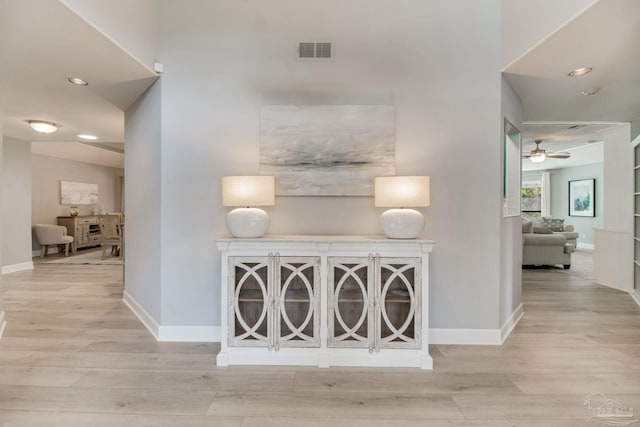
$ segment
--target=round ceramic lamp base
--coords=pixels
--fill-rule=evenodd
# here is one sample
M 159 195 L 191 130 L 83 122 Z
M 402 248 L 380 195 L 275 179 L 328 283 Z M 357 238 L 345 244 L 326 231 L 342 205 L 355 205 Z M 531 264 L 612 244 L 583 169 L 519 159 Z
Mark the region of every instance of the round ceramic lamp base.
M 257 208 L 237 208 L 227 214 L 226 224 L 229 231 L 234 237 L 241 238 L 255 238 L 262 237 L 268 229 L 269 223 L 269 216 L 264 210 Z
M 399 239 L 412 239 L 417 237 L 422 232 L 425 223 L 424 216 L 419 212 L 413 209 L 389 209 L 382 214 L 380 218 L 380 224 L 383 232 L 388 238 Z

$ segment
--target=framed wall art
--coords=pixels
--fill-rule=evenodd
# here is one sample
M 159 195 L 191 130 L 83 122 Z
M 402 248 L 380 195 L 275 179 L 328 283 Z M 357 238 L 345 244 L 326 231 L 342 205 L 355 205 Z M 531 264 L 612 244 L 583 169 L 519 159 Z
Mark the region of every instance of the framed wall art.
M 374 177 L 395 175 L 395 105 L 268 105 L 261 108 L 260 117 L 260 174 L 276 176 L 276 195 L 283 196 L 372 196 Z
M 569 181 L 568 197 L 569 211 L 569 216 L 591 217 L 595 217 L 595 179 L 584 179 L 582 180 L 577 180 Z

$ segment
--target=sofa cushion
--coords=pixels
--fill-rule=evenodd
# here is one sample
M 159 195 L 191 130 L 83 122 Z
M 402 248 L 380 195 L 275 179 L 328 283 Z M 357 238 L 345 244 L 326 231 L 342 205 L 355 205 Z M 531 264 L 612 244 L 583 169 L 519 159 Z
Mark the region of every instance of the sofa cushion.
M 523 244 L 526 246 L 560 246 L 562 247 L 566 244 L 567 240 L 565 236 L 559 233 L 543 234 L 528 233 L 523 235 Z
M 538 234 L 551 234 L 554 232 L 548 228 L 544 227 L 533 227 L 533 233 Z
M 524 219 L 522 221 L 522 233 L 532 233 L 533 231 L 533 225 L 532 221 Z
M 560 219 L 554 218 L 547 217 L 543 218 L 541 223 L 542 227 L 548 228 L 549 229 L 554 232 L 562 232 L 564 229 L 564 219 Z

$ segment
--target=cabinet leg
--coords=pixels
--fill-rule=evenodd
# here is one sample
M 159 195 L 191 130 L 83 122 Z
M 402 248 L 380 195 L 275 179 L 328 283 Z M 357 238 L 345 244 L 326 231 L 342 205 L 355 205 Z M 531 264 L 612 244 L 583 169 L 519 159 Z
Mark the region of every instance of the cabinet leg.
M 216 358 L 216 365 L 219 366 L 229 366 L 229 360 L 228 353 L 225 353 L 221 352 L 220 354 L 219 352 Z

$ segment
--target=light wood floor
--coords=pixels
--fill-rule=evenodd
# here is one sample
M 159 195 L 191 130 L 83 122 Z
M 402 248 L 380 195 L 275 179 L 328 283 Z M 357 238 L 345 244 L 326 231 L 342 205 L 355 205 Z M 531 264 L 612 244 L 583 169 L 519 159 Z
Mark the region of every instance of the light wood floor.
M 524 272 L 525 317 L 504 346 L 431 346 L 435 367 L 434 372 L 411 369 L 373 369 L 273 367 L 215 367 L 216 344 L 156 343 L 122 302 L 122 266 L 37 264 L 35 270 L 2 276 L 2 300 L 9 324 L 0 343 L 0 426 L 110 426 L 334 426 L 369 427 L 406 426 L 410 427 L 449 426 L 525 427 L 598 426 L 598 422 L 585 421 L 591 414 L 583 404 L 587 394 L 600 392 L 626 406 L 640 410 L 640 309 L 627 294 L 592 284 L 585 279 L 558 271 L 530 270 Z

